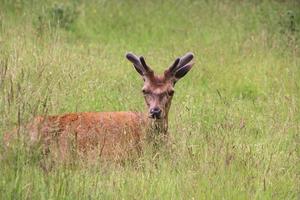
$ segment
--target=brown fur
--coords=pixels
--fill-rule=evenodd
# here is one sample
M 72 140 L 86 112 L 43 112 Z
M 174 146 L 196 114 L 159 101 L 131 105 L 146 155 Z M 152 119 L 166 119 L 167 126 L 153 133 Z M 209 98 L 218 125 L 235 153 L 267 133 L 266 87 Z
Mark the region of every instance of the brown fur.
M 41 116 L 37 117 L 25 127 L 25 133 L 28 132 L 29 140 L 31 144 L 42 142 L 44 150 L 49 151 L 56 151 L 57 156 L 63 159 L 72 151 L 76 149 L 80 153 L 91 153 L 95 156 L 116 159 L 126 157 L 131 154 L 141 154 L 141 142 L 145 132 L 144 129 L 147 122 L 143 114 L 134 112 L 86 112 L 84 113 L 72 113 L 54 116 Z M 11 133 L 5 136 L 6 145 L 9 145 L 12 136 Z

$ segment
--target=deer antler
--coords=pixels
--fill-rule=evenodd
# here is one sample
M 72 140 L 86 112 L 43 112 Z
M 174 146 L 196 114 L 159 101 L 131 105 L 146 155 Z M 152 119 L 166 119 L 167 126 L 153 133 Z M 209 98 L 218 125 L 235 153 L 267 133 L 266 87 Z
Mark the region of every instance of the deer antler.
M 173 64 L 165 71 L 165 75 L 169 77 L 171 77 L 176 76 L 174 77 L 179 78 L 185 75 L 185 74 L 192 66 L 194 64 L 189 62 L 194 58 L 194 57 L 193 53 L 189 52 L 180 58 L 177 58 Z
M 147 65 L 143 56 L 140 57 L 140 58 L 134 54 L 130 52 L 126 54 L 126 58 L 133 63 L 134 66 L 136 70 L 139 74 L 143 76 L 151 74 L 153 74 L 153 70 Z

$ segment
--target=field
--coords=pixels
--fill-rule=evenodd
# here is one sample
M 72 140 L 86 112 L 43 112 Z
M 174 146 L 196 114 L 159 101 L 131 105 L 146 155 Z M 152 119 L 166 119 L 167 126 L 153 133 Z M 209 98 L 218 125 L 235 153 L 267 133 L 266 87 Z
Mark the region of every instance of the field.
M 32 0 L 0 0 L 0 140 L 4 133 L 30 121 L 34 116 L 89 111 L 145 111 L 144 100 L 141 93 L 142 80 L 124 56 L 129 51 L 145 56 L 147 63 L 160 74 L 178 57 L 190 51 L 195 54 L 195 66 L 176 86 L 170 113 L 169 125 L 173 143 L 173 150 L 164 152 L 155 161 L 148 154 L 133 162 L 118 164 L 97 162 L 88 164 L 82 161 L 57 166 L 48 171 L 42 169 L 39 151 L 30 148 L 21 142 L 8 151 L 0 142 L 0 199 L 6 200 L 11 199 L 300 199 L 300 193 L 300 109 L 300 1 L 296 1 L 192 0 L 172 1 L 96 0 L 86 1 L 78 0 L 57 2 Z

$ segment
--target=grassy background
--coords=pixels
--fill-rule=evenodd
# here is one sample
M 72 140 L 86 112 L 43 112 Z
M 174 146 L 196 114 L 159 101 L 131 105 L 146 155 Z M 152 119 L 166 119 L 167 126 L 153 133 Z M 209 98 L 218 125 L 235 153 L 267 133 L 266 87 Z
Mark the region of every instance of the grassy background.
M 198 1 L 188 0 L 176 1 L 92 0 L 87 2 L 79 0 L 57 2 L 32 0 L 0 0 L 0 139 L 4 132 L 28 121 L 37 115 L 82 111 L 144 110 L 144 104 L 141 92 L 142 80 L 123 55 L 128 51 L 145 56 L 147 61 L 157 72 L 161 72 L 172 63 L 175 58 L 189 51 L 194 51 L 196 64 L 190 73 L 176 85 L 176 92 L 170 112 L 170 129 L 174 142 L 174 149 L 154 163 L 149 156 L 142 157 L 134 164 L 127 164 L 123 166 L 107 165 L 100 162 L 91 166 L 84 163 L 58 167 L 47 173 L 40 168 L 40 157 L 21 144 L 9 152 L 4 151 L 1 143 L 0 166 L 0 199 L 300 199 L 299 133 L 300 129 L 299 97 L 300 91 L 300 3 L 296 1 L 216 1 Z

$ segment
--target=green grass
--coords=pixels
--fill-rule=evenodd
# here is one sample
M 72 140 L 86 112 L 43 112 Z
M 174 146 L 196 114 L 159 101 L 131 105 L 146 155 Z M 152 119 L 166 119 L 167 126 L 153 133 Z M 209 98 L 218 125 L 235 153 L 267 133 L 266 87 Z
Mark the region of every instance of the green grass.
M 175 58 L 189 51 L 194 51 L 196 64 L 189 74 L 176 85 L 176 90 L 170 113 L 170 130 L 174 143 L 173 150 L 154 162 L 151 157 L 145 155 L 135 162 L 120 166 L 99 162 L 93 164 L 81 162 L 64 166 L 58 166 L 46 174 L 40 166 L 40 157 L 25 146 L 17 145 L 7 153 L 0 145 L 0 199 L 300 199 L 300 165 L 299 161 L 300 105 L 300 4 L 296 1 L 195 1 L 191 0 L 175 1 L 116 1 L 64 1 L 60 3 L 33 0 L 23 1 L 0 0 L 0 139 L 3 133 L 29 121 L 36 115 L 86 111 L 144 110 L 145 106 L 141 93 L 142 80 L 124 56 L 127 51 L 146 56 L 146 60 L 156 71 L 161 72 L 172 63 Z

